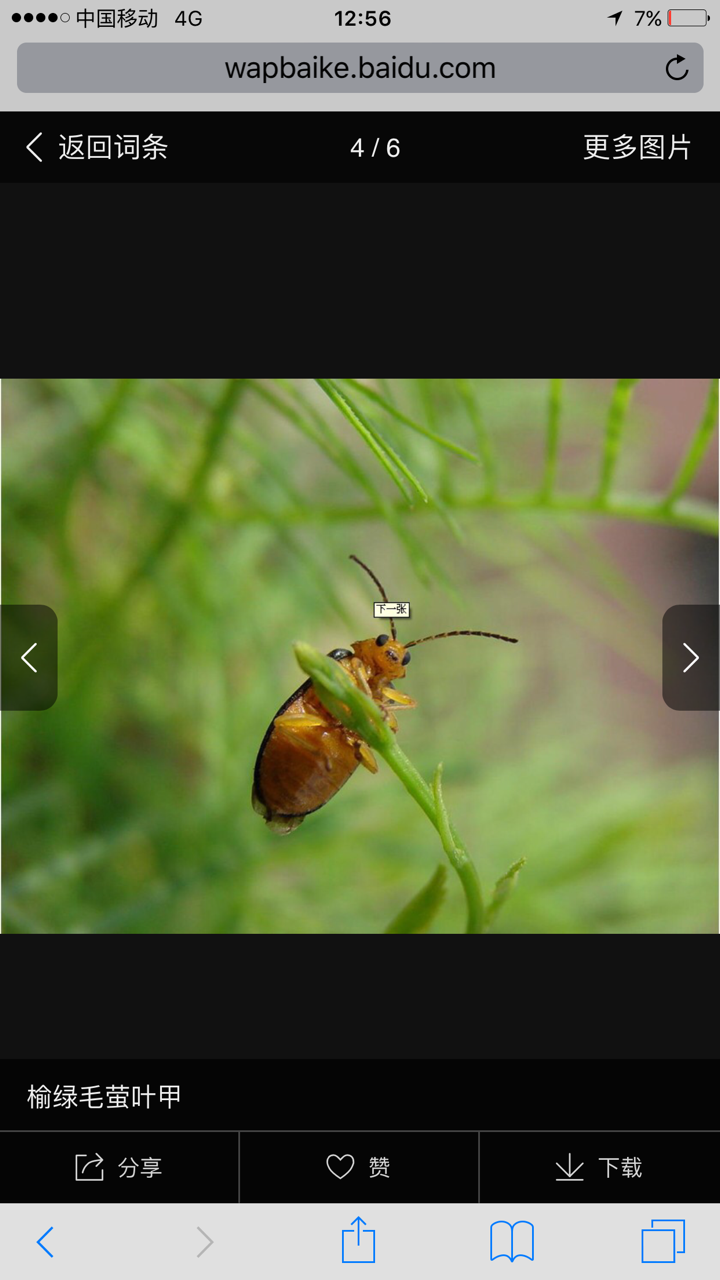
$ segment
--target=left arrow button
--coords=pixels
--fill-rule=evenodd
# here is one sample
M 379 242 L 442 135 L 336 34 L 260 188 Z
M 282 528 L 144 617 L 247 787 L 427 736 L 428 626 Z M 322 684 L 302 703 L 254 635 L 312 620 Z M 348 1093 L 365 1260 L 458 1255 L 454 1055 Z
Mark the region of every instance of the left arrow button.
M 52 1227 L 46 1231 L 36 1242 L 51 1258 L 53 1255 L 47 1247 L 42 1243 L 49 1234 L 53 1229 Z
M 25 654 L 22 655 L 21 660 L 32 670 L 37 674 L 37 669 L 29 662 L 27 656 L 31 651 L 37 647 L 37 642 L 34 642 L 28 649 Z
M 57 617 L 50 607 L 42 605 L 0 605 L 0 632 L 2 643 L 0 647 L 1 692 L 0 703 L 4 710 L 44 710 L 52 707 L 57 697 Z
M 42 158 L 32 149 L 34 145 L 42 135 L 42 130 L 26 145 L 26 148 L 30 153 L 37 161 L 42 162 Z

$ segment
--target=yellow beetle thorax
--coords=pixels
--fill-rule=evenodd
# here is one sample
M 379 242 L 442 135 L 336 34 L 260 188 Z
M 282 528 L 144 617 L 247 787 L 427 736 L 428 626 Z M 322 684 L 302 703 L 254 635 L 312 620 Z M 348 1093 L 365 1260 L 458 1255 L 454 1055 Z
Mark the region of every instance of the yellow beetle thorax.
M 374 692 L 380 690 L 391 681 L 405 677 L 407 664 L 403 665 L 406 651 L 403 645 L 393 638 L 382 636 L 352 643 L 352 648 L 357 658 L 362 662 L 366 672 L 367 680 Z

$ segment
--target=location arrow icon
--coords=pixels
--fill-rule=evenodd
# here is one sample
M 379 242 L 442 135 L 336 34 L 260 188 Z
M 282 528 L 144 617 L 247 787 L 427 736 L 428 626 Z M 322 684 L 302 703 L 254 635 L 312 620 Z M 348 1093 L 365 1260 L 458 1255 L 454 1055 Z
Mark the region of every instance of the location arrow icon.
M 616 27 L 620 17 L 623 11 L 618 11 L 618 12 L 608 16 L 608 18 L 614 18 Z

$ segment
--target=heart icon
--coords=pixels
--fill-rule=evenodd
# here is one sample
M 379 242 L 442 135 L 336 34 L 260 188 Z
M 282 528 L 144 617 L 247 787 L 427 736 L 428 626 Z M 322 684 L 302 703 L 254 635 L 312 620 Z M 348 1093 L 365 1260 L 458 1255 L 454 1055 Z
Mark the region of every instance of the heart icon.
M 354 1159 L 352 1155 L 348 1154 L 340 1156 L 332 1154 L 327 1157 L 326 1163 L 330 1172 L 340 1180 L 349 1174 L 354 1166 Z M 344 1167 L 348 1161 L 347 1167 Z

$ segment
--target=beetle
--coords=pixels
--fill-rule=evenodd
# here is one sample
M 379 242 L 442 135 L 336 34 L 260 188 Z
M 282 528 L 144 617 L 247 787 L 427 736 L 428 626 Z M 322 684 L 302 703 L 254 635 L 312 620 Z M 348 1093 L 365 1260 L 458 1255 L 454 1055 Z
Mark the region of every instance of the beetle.
M 286 834 L 296 829 L 307 815 L 324 806 L 340 790 L 360 764 L 375 774 L 378 765 L 368 746 L 358 734 L 346 728 L 325 708 L 308 678 L 280 707 L 264 735 L 255 764 L 252 802 L 254 810 L 263 817 L 270 828 L 280 834 Z M 482 631 L 452 631 L 422 638 L 403 644 L 398 641 L 394 621 L 391 617 L 391 637 L 383 633 L 374 638 L 354 642 L 351 649 L 335 648 L 328 655 L 342 665 L 356 685 L 379 705 L 392 730 L 397 731 L 396 711 L 417 706 L 416 701 L 395 689 L 392 681 L 405 677 L 413 646 L 433 640 L 458 635 L 483 636 L 517 644 L 515 638 Z M 374 573 L 355 556 L 351 558 L 369 574 L 387 604 L 385 591 Z

